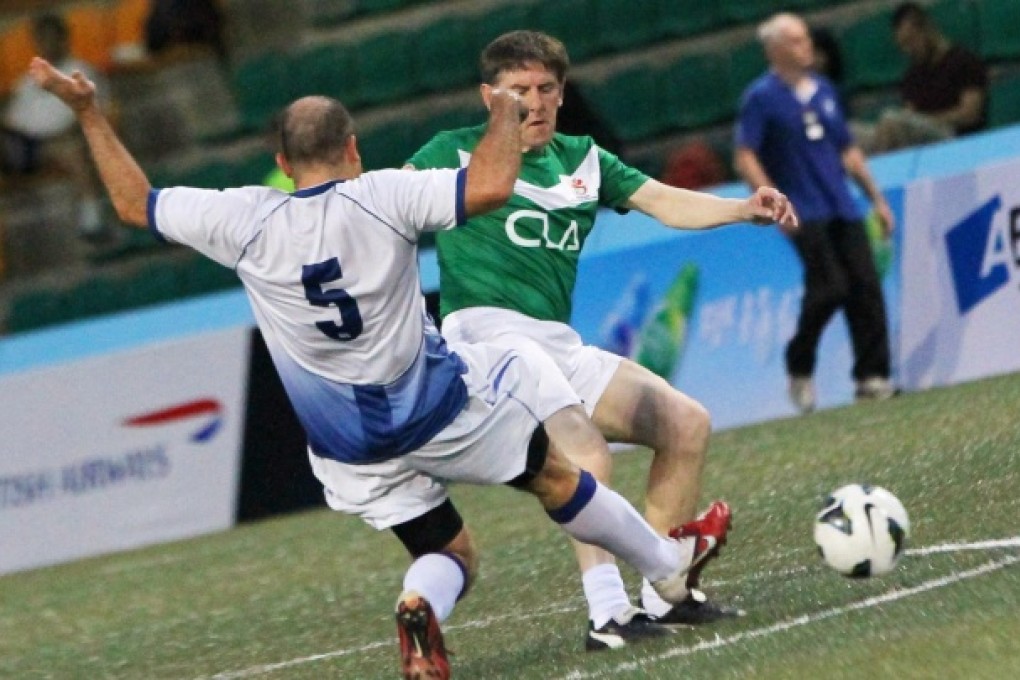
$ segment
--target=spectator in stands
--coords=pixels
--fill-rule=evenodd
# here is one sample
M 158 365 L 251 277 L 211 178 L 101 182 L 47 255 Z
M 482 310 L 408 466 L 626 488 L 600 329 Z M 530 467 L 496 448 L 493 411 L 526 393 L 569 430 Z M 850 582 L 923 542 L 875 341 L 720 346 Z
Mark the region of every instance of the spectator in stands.
M 197 47 L 211 49 L 222 62 L 227 60 L 227 52 L 223 34 L 223 16 L 215 0 L 153 0 L 145 26 L 146 47 L 153 56 L 165 55 L 175 48 L 192 48 Z
M 988 96 L 988 75 L 986 66 L 977 55 L 964 47 L 953 43 L 942 33 L 923 7 L 915 2 L 907 2 L 900 5 L 894 13 L 892 23 L 895 39 L 899 48 L 908 58 L 910 63 L 898 87 L 904 106 L 883 112 L 866 147 L 868 152 L 880 152 L 937 141 L 981 130 L 986 124 L 986 107 Z
M 805 21 L 794 14 L 780 13 L 765 21 L 758 30 L 771 70 L 751 83 L 743 94 L 735 141 L 735 168 L 752 189 L 773 185 L 790 197 L 801 219 L 801 228 L 790 236 L 804 267 L 804 296 L 795 334 L 785 350 L 791 400 L 804 413 L 814 410 L 816 398 L 812 379 L 819 340 L 826 325 L 840 308 L 845 310 L 855 354 L 854 373 L 857 399 L 886 399 L 895 393 L 890 380 L 890 353 L 885 304 L 860 209 L 848 190 L 846 178 L 849 173 L 870 200 L 887 237 L 894 227 L 892 211 L 871 176 L 860 148 L 853 142 L 832 84 L 813 71 L 813 48 Z
M 679 188 L 695 190 L 722 183 L 727 180 L 726 168 L 721 156 L 705 139 L 698 137 L 684 142 L 669 152 L 660 182 Z
M 49 169 L 70 177 L 80 201 L 78 224 L 79 234 L 85 239 L 96 242 L 104 240 L 109 233 L 104 217 L 100 186 L 87 154 L 87 150 L 71 109 L 45 91 L 26 73 L 19 81 L 3 117 L 1 161 L 5 172 L 18 176 L 30 176 Z M 71 56 L 69 46 L 69 29 L 62 17 L 55 14 L 43 14 L 32 20 L 32 35 L 37 51 L 65 74 L 78 69 L 95 82 L 105 101 L 106 84 L 92 66 Z
M 814 58 L 813 67 L 815 71 L 829 80 L 836 90 L 839 105 L 844 112 L 849 111 L 843 85 L 844 77 L 844 68 L 842 54 L 839 44 L 832 32 L 824 27 L 812 27 L 810 31 Z

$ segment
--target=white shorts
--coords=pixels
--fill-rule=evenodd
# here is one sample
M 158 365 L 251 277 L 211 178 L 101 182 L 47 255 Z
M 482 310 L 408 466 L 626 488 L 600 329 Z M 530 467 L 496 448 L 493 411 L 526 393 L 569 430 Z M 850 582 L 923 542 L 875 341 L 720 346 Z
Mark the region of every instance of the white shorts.
M 565 323 L 537 320 L 514 311 L 491 307 L 474 307 L 457 311 L 447 316 L 443 322 L 442 335 L 450 341 L 491 343 L 509 348 L 521 347 L 529 341 L 536 344 L 554 361 L 584 404 L 586 412 L 590 416 L 622 361 L 622 357 L 590 345 L 586 345 L 574 329 Z
M 467 385 L 469 402 L 457 418 L 423 447 L 406 455 L 376 464 L 351 465 L 309 454 L 313 472 L 324 486 L 327 503 L 335 510 L 356 515 L 377 529 L 385 529 L 413 519 L 438 506 L 447 499 L 447 482 L 461 482 L 489 485 L 506 483 L 524 472 L 528 446 L 536 427 L 557 411 L 581 402 L 546 354 L 529 347 L 509 349 L 493 345 L 448 342 L 449 348 L 461 356 L 469 371 L 462 377 Z

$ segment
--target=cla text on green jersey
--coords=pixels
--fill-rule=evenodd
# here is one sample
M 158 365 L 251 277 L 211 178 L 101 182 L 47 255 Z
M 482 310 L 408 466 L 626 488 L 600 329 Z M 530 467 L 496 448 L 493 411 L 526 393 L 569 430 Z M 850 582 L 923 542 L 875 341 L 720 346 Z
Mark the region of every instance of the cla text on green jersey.
M 579 253 L 594 224 L 599 205 L 619 209 L 649 177 L 623 163 L 614 155 L 598 147 L 590 137 L 570 136 L 557 133 L 544 149 L 525 153 L 511 200 L 499 210 L 471 218 L 466 225 L 436 234 L 440 273 L 440 297 L 442 317 L 463 308 L 485 306 L 511 309 L 536 319 L 569 322 Z M 417 169 L 465 167 L 485 129 L 485 125 L 439 133 L 407 162 Z

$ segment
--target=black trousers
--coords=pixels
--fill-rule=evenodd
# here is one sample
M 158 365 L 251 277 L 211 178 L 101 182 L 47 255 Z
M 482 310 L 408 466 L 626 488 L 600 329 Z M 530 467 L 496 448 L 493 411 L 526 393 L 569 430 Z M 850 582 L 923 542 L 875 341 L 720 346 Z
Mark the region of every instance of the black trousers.
M 890 355 L 887 316 L 879 278 L 863 222 L 836 220 L 825 222 L 805 223 L 791 239 L 804 266 L 804 295 L 795 335 L 787 345 L 785 358 L 788 372 L 791 376 L 806 377 L 813 375 L 817 357 L 817 349 L 823 330 L 838 310 L 843 308 L 847 320 L 855 359 L 852 372 L 854 380 L 876 377 L 888 378 L 890 374 Z

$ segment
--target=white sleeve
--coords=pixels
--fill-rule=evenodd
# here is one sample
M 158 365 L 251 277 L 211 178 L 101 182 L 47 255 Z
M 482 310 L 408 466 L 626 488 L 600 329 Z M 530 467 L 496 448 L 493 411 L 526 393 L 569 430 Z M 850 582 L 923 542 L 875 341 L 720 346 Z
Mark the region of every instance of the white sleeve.
M 148 216 L 149 228 L 158 239 L 186 245 L 221 264 L 233 268 L 242 255 L 244 249 L 254 236 L 259 224 L 256 215 L 261 196 L 261 187 L 248 187 L 221 191 L 183 187 L 151 190 L 148 201 Z
M 412 171 L 403 169 L 389 169 L 366 173 L 361 178 L 378 217 L 407 238 L 416 241 L 421 232 L 447 229 L 463 224 L 466 219 L 464 201 L 466 170 L 450 169 L 440 169 Z

